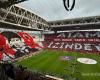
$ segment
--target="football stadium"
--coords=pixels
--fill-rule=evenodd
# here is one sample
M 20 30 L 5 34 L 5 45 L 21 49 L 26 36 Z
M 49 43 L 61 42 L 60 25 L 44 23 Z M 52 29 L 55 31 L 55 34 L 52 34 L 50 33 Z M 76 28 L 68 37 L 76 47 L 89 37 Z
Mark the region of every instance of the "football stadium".
M 0 0 L 0 80 L 100 80 L 100 14 L 99 3 L 100 1 L 96 0 L 91 0 L 91 5 L 89 1 L 85 0 L 53 0 L 55 1 L 47 0 Z

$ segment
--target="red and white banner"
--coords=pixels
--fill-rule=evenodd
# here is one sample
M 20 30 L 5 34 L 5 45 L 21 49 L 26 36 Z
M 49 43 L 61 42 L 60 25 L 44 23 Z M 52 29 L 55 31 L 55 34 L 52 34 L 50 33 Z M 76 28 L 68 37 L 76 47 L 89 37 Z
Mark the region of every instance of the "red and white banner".
M 86 52 L 93 53 L 100 53 L 100 32 L 98 31 L 85 31 L 83 32 L 69 32 L 54 34 L 49 34 L 45 35 L 45 39 L 44 46 L 51 49 L 63 50 L 70 51 Z
M 5 61 L 6 61 L 20 57 L 26 54 L 30 53 L 30 51 L 34 51 L 39 50 L 43 48 L 43 46 L 42 46 L 37 42 L 36 42 L 34 37 L 32 37 L 29 33 L 23 32 L 17 32 L 7 31 L 4 31 L 0 32 L 0 60 Z

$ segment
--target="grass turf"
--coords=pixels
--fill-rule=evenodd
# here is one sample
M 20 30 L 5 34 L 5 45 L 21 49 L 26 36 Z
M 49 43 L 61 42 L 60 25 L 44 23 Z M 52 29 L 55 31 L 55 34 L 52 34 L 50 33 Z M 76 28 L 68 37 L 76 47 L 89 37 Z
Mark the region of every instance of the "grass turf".
M 60 60 L 60 56 L 70 56 L 79 58 L 83 57 L 82 58 L 86 57 L 84 58 L 90 58 L 96 60 L 98 63 L 94 65 L 83 64 L 78 62 L 77 63 L 78 63 L 76 67 L 75 68 L 75 72 L 73 74 L 74 77 L 77 77 L 81 79 L 79 80 L 100 80 L 100 57 L 99 55 L 91 54 L 82 54 L 74 52 L 68 52 L 60 51 L 56 51 L 44 50 L 44 51 L 37 55 L 31 57 L 27 59 L 21 60 L 23 61 L 16 62 L 16 64 L 20 64 L 27 67 L 28 68 L 34 70 L 36 70 L 44 72 L 56 74 L 69 75 L 72 73 L 73 68 L 71 67 L 72 63 L 76 63 L 76 61 L 75 59 L 67 61 L 64 61 Z

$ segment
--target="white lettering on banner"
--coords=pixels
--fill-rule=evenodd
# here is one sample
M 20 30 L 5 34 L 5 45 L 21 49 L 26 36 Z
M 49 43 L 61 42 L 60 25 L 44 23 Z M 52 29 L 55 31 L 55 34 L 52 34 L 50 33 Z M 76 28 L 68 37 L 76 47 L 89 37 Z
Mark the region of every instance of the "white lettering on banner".
M 83 39 L 74 39 L 74 41 L 84 42 L 83 41 L 85 42 L 87 40 Z
M 72 34 L 71 36 L 72 33 L 71 32 L 68 34 L 68 38 L 71 38 Z
M 97 46 L 95 46 L 98 51 L 100 51 L 100 44 Z
M 89 38 L 89 34 L 91 33 L 86 32 L 85 34 L 86 38 Z
M 62 49 L 65 43 L 63 42 L 62 42 L 60 47 L 58 48 Z
M 95 32 L 97 33 L 90 35 L 93 37 L 98 37 L 99 38 L 100 36 L 100 32 Z
M 84 43 L 71 43 L 57 42 L 53 42 L 49 43 L 50 44 L 46 47 L 50 48 L 59 49 L 68 49 L 75 50 L 79 50 L 92 51 L 95 49 L 95 50 L 100 51 L 100 44 L 90 44 L 86 43 L 88 44 Z
M 77 37 L 82 38 L 84 37 L 84 35 L 80 33 L 76 33 L 73 37 L 74 38 L 79 38 Z
M 92 51 L 92 47 L 91 44 L 84 44 L 84 50 Z
M 51 48 L 59 48 L 59 44 L 61 43 L 55 43 L 55 45 Z
M 74 41 L 71 39 L 62 39 L 62 41 Z
M 68 48 L 73 49 L 74 44 L 66 44 L 65 47 L 66 50 Z
M 51 46 L 55 43 L 52 42 L 46 47 L 51 48 Z
M 56 38 L 58 39 L 54 39 L 54 41 L 60 41 L 60 39 Z
M 88 39 L 89 42 L 93 42 L 95 40 L 93 39 Z
M 54 34 L 50 34 L 50 38 L 49 36 L 46 36 L 48 41 L 48 38 L 50 42 L 48 43 L 50 44 L 47 43 L 48 46 L 46 47 L 53 49 L 62 49 L 72 51 L 81 51 L 85 52 L 83 51 L 87 52 L 100 53 L 100 31 L 77 31 L 79 32 L 75 31 L 76 32 L 67 32 L 57 33 L 56 35 Z M 52 36 L 54 37 L 51 37 Z
M 100 42 L 100 39 L 54 39 L 55 42 L 61 42 L 59 41 L 66 42 L 88 42 L 86 41 L 91 42 Z
M 100 42 L 100 39 L 94 39 L 94 42 Z
M 76 32 L 72 32 L 68 33 L 64 33 L 66 34 L 64 35 L 69 34 L 65 37 L 72 38 L 94 38 L 95 37 L 100 38 L 100 32 L 92 32 L 94 33 L 90 32 L 86 32 L 82 33 L 80 32 L 74 33 Z
M 82 45 L 78 43 L 76 43 L 75 46 L 75 50 L 78 50 L 82 49 Z

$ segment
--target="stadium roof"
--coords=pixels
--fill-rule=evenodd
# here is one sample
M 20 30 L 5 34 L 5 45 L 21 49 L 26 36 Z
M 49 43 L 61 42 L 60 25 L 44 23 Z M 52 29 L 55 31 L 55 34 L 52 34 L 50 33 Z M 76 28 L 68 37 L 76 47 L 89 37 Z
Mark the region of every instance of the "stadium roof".
M 84 17 L 91 16 L 95 16 L 100 15 L 100 7 L 99 9 L 100 4 L 100 0 L 76 0 L 76 4 L 74 9 L 73 10 L 68 12 L 69 11 L 66 11 L 63 5 L 63 0 L 28 0 L 28 1 L 18 4 L 19 5 L 32 11 L 43 18 L 48 21 L 62 20 L 64 19 L 75 18 Z M 71 1 L 73 0 L 69 0 Z

